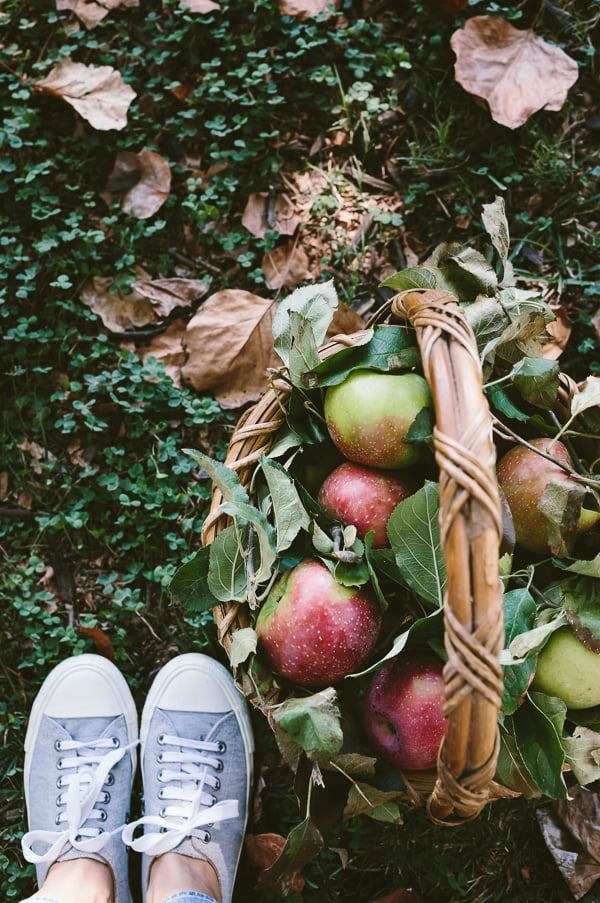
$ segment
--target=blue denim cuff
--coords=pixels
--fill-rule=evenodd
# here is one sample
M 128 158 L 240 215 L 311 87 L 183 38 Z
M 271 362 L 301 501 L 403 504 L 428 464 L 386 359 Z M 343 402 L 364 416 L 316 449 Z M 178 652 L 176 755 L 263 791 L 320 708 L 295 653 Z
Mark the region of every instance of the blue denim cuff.
M 215 899 L 202 893 L 195 891 L 182 891 L 174 894 L 167 898 L 163 903 L 218 903 Z

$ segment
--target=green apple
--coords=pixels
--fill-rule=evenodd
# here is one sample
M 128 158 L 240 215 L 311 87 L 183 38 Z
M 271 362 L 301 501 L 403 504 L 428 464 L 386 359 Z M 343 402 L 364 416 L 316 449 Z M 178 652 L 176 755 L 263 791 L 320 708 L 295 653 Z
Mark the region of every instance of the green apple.
M 347 459 L 365 466 L 382 469 L 400 469 L 410 466 L 418 460 L 420 452 L 416 444 L 406 442 L 405 438 L 413 422 L 420 411 L 431 405 L 431 395 L 427 382 L 421 375 L 413 373 L 395 374 L 359 369 L 350 373 L 342 382 L 327 389 L 324 404 L 325 419 L 332 441 Z
M 561 698 L 570 709 L 584 709 L 600 705 L 600 655 L 585 646 L 575 635 L 569 626 L 564 626 L 555 631 L 539 653 L 532 689 Z

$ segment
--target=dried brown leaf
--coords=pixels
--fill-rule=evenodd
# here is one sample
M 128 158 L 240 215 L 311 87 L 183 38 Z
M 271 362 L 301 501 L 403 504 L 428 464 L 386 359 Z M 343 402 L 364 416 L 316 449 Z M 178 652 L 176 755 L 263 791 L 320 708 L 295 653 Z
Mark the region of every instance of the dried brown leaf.
M 568 91 L 578 78 L 578 64 L 560 48 L 543 40 L 530 29 L 520 31 L 502 18 L 491 16 L 477 16 L 470 19 L 452 35 L 451 45 L 456 55 L 455 77 L 465 90 L 488 103 L 492 118 L 499 123 L 513 129 L 523 125 L 531 115 L 542 109 L 556 111 L 563 107 Z
M 117 154 L 113 168 L 107 180 L 106 188 L 103 196 L 108 203 L 113 196 L 124 192 L 121 202 L 121 207 L 124 212 L 129 213 L 139 219 L 146 219 L 155 214 L 168 198 L 171 186 L 171 172 L 167 161 L 158 153 L 144 149 L 139 152 L 121 151 Z
M 121 73 L 109 66 L 90 66 L 66 59 L 53 68 L 47 77 L 35 84 L 33 92 L 57 97 L 68 104 L 96 130 L 122 130 L 127 124 L 127 110 L 137 94 L 123 80 Z
M 150 301 L 157 316 L 161 318 L 168 317 L 175 309 L 188 307 L 195 303 L 207 294 L 209 286 L 207 282 L 198 279 L 175 277 L 171 278 L 135 281 L 131 287 L 140 295 Z
M 181 0 L 182 6 L 188 8 L 190 12 L 195 13 L 205 14 L 216 10 L 220 10 L 221 8 L 220 4 L 211 0 Z
M 277 861 L 285 846 L 286 840 L 283 836 L 272 833 L 266 833 L 258 835 L 246 834 L 245 845 L 249 861 L 256 867 L 262 871 L 268 869 Z M 290 875 L 286 885 L 292 893 L 301 893 L 306 883 L 298 870 Z
M 109 14 L 111 10 L 121 7 L 125 7 L 130 8 L 139 6 L 139 0 L 56 0 L 56 9 L 59 11 L 70 11 L 74 13 L 84 25 L 87 29 L 91 29 L 101 21 Z
M 274 231 L 284 235 L 292 235 L 301 220 L 296 211 L 292 202 L 287 195 L 278 192 L 272 199 L 268 192 L 258 192 L 249 196 L 242 218 L 242 224 L 254 237 L 264 237 L 267 231 Z
M 278 12 L 283 16 L 289 16 L 294 17 L 302 21 L 306 19 L 328 11 L 332 8 L 339 9 L 342 0 L 278 0 Z
M 261 265 L 268 287 L 275 290 L 282 288 L 293 289 L 309 278 L 309 258 L 305 251 L 295 242 L 287 242 L 286 244 L 278 246 L 264 256 Z
M 268 383 L 267 369 L 281 363 L 273 349 L 272 318 L 277 303 L 245 291 L 232 289 L 219 291 L 208 298 L 188 324 L 184 340 L 189 359 L 182 370 L 183 381 L 198 391 L 212 393 L 224 408 L 234 408 L 258 399 Z
M 182 385 L 181 372 L 187 357 L 184 347 L 183 342 L 187 325 L 187 321 L 181 317 L 169 324 L 162 333 L 156 336 L 147 344 L 137 349 L 138 356 L 144 363 L 150 356 L 163 364 L 166 373 L 177 387 Z
M 563 352 L 567 346 L 572 330 L 572 322 L 565 308 L 560 305 L 551 306 L 556 319 L 547 324 L 546 329 L 553 339 L 544 345 L 542 351 L 542 357 L 554 360 L 558 358 Z
M 114 281 L 111 277 L 93 277 L 83 287 L 80 297 L 82 302 L 100 317 L 106 328 L 112 332 L 119 333 L 156 323 L 158 317 L 151 302 L 136 291 L 126 294 L 116 291 L 110 291 Z
M 567 799 L 554 802 L 547 806 L 537 808 L 537 816 L 545 842 L 570 890 L 577 901 L 587 894 L 600 878 L 600 795 L 584 787 L 571 787 Z

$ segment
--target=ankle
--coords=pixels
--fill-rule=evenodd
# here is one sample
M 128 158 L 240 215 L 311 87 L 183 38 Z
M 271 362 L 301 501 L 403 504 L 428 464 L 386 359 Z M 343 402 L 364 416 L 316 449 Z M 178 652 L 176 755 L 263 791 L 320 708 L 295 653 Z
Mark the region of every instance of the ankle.
M 40 895 L 44 895 L 58 899 L 63 903 L 81 903 L 82 897 L 82 888 L 85 888 L 87 903 L 114 903 L 114 891 L 112 874 L 108 865 L 100 861 L 84 857 L 80 857 L 57 862 L 50 867 L 43 885 L 40 889 Z
M 171 895 L 183 891 L 197 891 L 213 898 L 219 903 L 221 899 L 219 881 L 215 870 L 209 862 L 174 852 L 168 852 L 156 858 L 153 862 L 151 867 L 146 898 L 146 903 L 164 903 Z

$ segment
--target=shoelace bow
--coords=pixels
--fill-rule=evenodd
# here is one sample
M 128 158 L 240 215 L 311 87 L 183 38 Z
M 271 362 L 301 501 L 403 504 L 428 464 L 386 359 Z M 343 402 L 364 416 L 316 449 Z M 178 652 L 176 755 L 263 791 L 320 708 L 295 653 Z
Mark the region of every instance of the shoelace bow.
M 217 800 L 210 790 L 219 790 L 220 784 L 217 775 L 222 768 L 222 762 L 217 756 L 225 751 L 223 745 L 218 742 L 189 739 L 163 734 L 158 741 L 163 747 L 173 747 L 160 752 L 158 759 L 160 765 L 159 780 L 162 786 L 159 795 L 160 800 L 169 801 L 161 809 L 158 815 L 149 815 L 125 826 L 122 836 L 125 843 L 137 852 L 150 853 L 155 856 L 174 849 L 186 838 L 194 837 L 205 841 L 211 837 L 204 828 L 217 822 L 238 816 L 238 800 Z M 146 833 L 134 840 L 134 830 L 143 825 L 158 827 L 161 831 Z
M 59 768 L 64 772 L 59 783 L 60 788 L 66 787 L 66 793 L 61 792 L 56 800 L 59 811 L 56 820 L 59 830 L 32 830 L 24 835 L 21 842 L 25 859 L 31 863 L 53 862 L 70 847 L 83 852 L 99 852 L 114 834 L 123 830 L 121 825 L 109 832 L 96 825 L 86 823 L 106 820 L 106 812 L 95 807 L 98 803 L 107 801 L 109 795 L 102 789 L 105 783 L 110 783 L 110 773 L 123 756 L 136 745 L 138 741 L 123 747 L 118 746 L 118 741 L 112 737 L 86 741 L 60 740 L 56 747 L 59 752 L 72 752 L 73 755 L 60 757 Z M 46 851 L 40 854 L 33 850 L 34 844 L 48 845 Z

